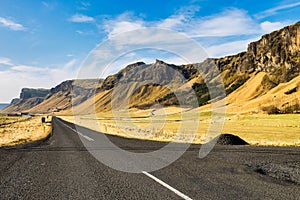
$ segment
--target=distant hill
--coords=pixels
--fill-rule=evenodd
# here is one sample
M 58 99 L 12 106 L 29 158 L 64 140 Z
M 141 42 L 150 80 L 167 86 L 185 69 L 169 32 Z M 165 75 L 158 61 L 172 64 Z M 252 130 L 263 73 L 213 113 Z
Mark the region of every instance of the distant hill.
M 4 103 L 0 103 L 0 110 L 8 106 L 10 104 Z
M 72 106 L 72 99 L 75 105 L 80 103 L 84 101 L 92 95 L 94 90 L 93 86 L 102 80 L 94 79 L 87 80 L 77 80 L 75 81 L 80 82 L 80 87 L 76 87 L 76 91 L 73 91 L 73 85 L 75 80 L 68 80 L 63 82 L 57 86 L 48 90 L 46 89 L 30 89 L 28 88 L 22 89 L 19 99 L 13 99 L 10 105 L 1 111 L 3 113 L 25 112 L 38 113 L 46 113 L 57 112 L 61 110 L 66 110 Z
M 83 80 L 73 92 L 74 81 L 66 81 L 48 91 L 44 90 L 40 91 L 23 89 L 19 100 L 15 100 L 2 112 L 17 112 L 21 111 L 38 112 L 64 111 L 71 114 L 72 98 L 77 110 L 85 114 L 95 109 L 99 112 L 112 109 L 112 103 L 118 108 L 123 108 L 127 103 L 132 108 L 137 108 L 141 109 L 148 108 L 155 104 L 159 103 L 165 106 L 175 106 L 180 103 L 174 92 L 186 92 L 187 88 L 192 88 L 197 97 L 197 106 L 205 106 L 210 103 L 210 95 L 204 79 L 197 69 L 204 69 L 207 81 L 213 81 L 216 73 L 211 70 L 211 66 L 217 66 L 224 84 L 229 112 L 260 112 L 272 108 L 279 112 L 292 112 L 299 109 L 300 91 L 300 22 L 263 36 L 260 40 L 249 44 L 246 52 L 242 52 L 238 54 L 221 58 L 210 58 L 201 63 L 178 65 L 169 64 L 159 60 L 151 64 L 140 62 L 129 65 L 115 74 L 110 76 L 103 80 Z M 192 97 L 187 94 L 184 100 L 186 105 L 194 106 Z M 96 88 L 92 88 L 95 82 L 99 82 Z M 95 98 L 89 98 L 95 94 Z

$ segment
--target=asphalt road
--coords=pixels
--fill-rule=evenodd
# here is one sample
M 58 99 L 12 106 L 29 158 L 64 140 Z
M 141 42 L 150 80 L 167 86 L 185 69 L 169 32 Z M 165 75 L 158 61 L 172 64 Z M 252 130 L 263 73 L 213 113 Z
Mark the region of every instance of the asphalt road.
M 74 125 L 54 118 L 53 123 L 53 136 L 47 141 L 37 146 L 4 150 L 0 149 L 0 199 L 113 199 L 224 199 L 300 199 L 300 148 L 282 147 L 222 146 L 216 146 L 210 154 L 203 159 L 198 158 L 200 145 L 193 145 L 177 160 L 170 165 L 160 170 L 148 173 L 129 173 L 117 171 L 103 164 L 93 157 L 81 142 L 85 139 L 95 138 L 98 133 L 90 131 L 87 138 L 73 131 Z M 107 136 L 110 140 L 121 148 L 133 152 L 150 152 L 158 149 L 166 144 L 162 143 L 127 139 L 111 136 Z M 100 148 L 94 151 L 106 151 Z M 169 151 L 176 151 L 179 149 L 169 149 Z

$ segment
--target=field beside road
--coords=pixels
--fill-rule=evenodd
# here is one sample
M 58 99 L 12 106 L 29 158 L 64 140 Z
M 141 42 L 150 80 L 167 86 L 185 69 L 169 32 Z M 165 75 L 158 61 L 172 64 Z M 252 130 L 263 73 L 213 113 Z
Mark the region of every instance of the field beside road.
M 46 123 L 42 123 L 41 120 L 41 116 L 30 117 L 24 116 L 0 116 L 0 147 L 7 146 L 12 146 L 29 142 L 40 140 L 48 136 L 51 132 L 51 121 L 51 117 L 46 118 Z
M 211 118 L 211 112 L 200 112 L 196 109 L 191 110 L 189 109 L 183 110 L 176 108 L 167 108 L 167 110 L 160 109 L 152 110 L 132 110 L 126 114 L 120 111 L 114 114 L 109 112 L 103 113 L 99 113 L 95 116 L 89 115 L 76 116 L 76 121 L 73 116 L 59 116 L 64 120 L 105 133 L 130 138 L 137 138 L 158 141 L 166 141 L 164 142 L 174 141 L 175 136 L 179 131 L 181 136 L 175 140 L 183 143 L 189 141 L 192 135 L 196 132 L 195 137 L 191 143 L 200 144 L 216 136 L 216 134 L 211 134 L 207 139 L 205 136 L 210 126 L 214 126 L 216 122 Z M 245 140 L 252 145 L 275 146 L 300 146 L 300 114 L 283 114 L 279 115 L 255 114 L 240 114 L 228 113 L 225 118 L 225 122 L 223 127 L 218 127 L 224 133 L 230 133 L 238 136 Z M 198 129 L 196 129 L 198 124 Z

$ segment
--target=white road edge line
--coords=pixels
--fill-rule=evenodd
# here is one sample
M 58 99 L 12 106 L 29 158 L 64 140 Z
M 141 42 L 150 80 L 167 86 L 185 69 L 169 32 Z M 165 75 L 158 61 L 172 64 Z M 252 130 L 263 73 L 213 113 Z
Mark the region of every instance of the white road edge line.
M 149 177 L 155 181 L 162 185 L 176 194 L 182 198 L 186 200 L 192 200 L 191 198 L 181 192 L 174 188 L 169 185 L 161 180 L 157 178 L 149 173 L 145 171 L 142 171 L 143 174 Z
M 82 137 L 88 140 L 89 141 L 93 141 L 95 140 L 81 133 L 69 126 L 59 120 L 60 122 L 61 123 L 65 126 L 72 130 L 73 131 L 77 133 Z

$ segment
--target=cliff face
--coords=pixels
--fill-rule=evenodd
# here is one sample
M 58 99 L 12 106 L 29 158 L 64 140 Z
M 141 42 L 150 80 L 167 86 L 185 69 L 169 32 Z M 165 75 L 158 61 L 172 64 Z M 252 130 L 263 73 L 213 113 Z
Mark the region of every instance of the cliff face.
M 50 90 L 44 89 L 22 88 L 20 95 L 20 98 L 13 99 L 8 107 L 4 108 L 3 111 L 4 112 L 19 112 L 24 111 L 33 107 L 37 105 L 42 102 L 45 97 L 49 94 Z
M 70 92 L 72 90 L 72 86 L 73 82 L 72 80 L 68 80 L 66 81 L 65 81 L 55 87 L 50 89 L 50 95 L 58 92 Z
M 261 71 L 266 72 L 270 74 L 273 81 L 278 84 L 283 82 L 287 82 L 299 75 L 300 71 L 300 22 L 282 29 L 263 36 L 259 41 L 253 42 L 248 45 L 247 51 L 234 56 L 230 56 L 219 59 L 216 59 L 216 63 L 220 70 L 223 71 L 227 69 L 234 71 L 238 73 L 244 73 L 256 71 Z
M 118 82 L 121 79 L 126 75 L 126 72 L 130 71 L 135 68 L 138 67 L 147 65 L 143 62 L 138 62 L 129 65 L 117 73 L 113 75 L 108 76 L 103 82 L 103 84 L 101 88 L 98 89 L 101 90 L 108 90 L 113 88 Z
M 256 70 L 261 71 L 269 72 L 271 75 L 278 76 L 277 78 L 273 77 L 273 78 L 277 83 L 289 81 L 299 75 L 300 70 L 300 21 L 297 24 L 286 27 L 282 29 L 263 36 L 259 41 L 251 43 L 250 44 L 247 52 L 252 59 Z
M 20 99 L 21 99 L 25 100 L 30 98 L 39 97 L 43 98 L 44 97 L 48 94 L 50 90 L 44 89 L 36 89 L 28 88 L 24 88 L 21 90 Z
M 99 83 L 100 81 L 100 84 L 102 80 L 94 79 L 89 79 L 87 80 L 68 80 L 63 82 L 57 86 L 51 89 L 50 88 L 50 92 L 41 103 L 30 109 L 29 112 L 39 113 L 40 112 L 55 112 L 63 110 L 65 110 L 72 107 L 72 105 L 76 105 L 81 103 L 91 97 Z
M 255 64 L 257 64 L 259 69 L 265 70 L 269 68 L 280 67 L 283 65 L 288 68 L 292 67 L 292 63 L 289 62 L 294 60 L 290 59 L 295 57 L 294 56 L 299 54 L 300 44 L 300 21 L 297 24 L 286 27 L 278 31 L 275 31 L 269 34 L 263 36 L 259 41 L 250 43 L 248 49 L 248 53 L 253 59 Z

